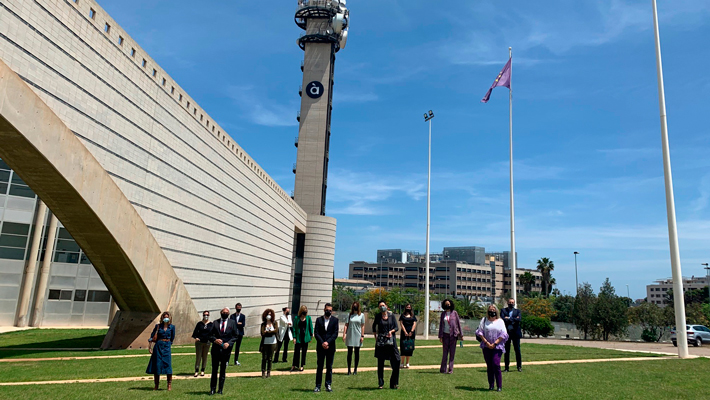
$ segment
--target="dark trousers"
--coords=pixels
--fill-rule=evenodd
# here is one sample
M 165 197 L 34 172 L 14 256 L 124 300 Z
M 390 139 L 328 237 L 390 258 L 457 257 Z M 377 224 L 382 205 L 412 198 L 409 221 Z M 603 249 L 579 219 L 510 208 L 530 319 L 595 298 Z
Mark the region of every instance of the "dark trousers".
M 284 340 L 280 342 L 278 342 L 274 355 L 273 362 L 278 362 L 278 358 L 279 354 L 283 344 L 283 353 L 282 362 L 287 362 L 287 355 L 289 343 L 288 337 L 284 335 Z
M 234 363 L 236 364 L 238 361 L 239 357 L 240 347 L 242 342 L 243 336 L 237 336 L 236 339 L 236 341 L 234 345 Z
M 294 350 L 292 366 L 295 367 L 304 367 L 305 365 L 307 352 L 309 343 L 296 343 Z M 300 365 L 298 364 L 300 359 Z M 300 357 L 298 356 L 300 352 Z
M 510 354 L 511 342 L 513 342 L 513 347 L 515 351 L 517 368 L 521 369 L 522 361 L 521 363 L 520 341 L 520 337 L 515 334 L 509 334 L 509 338 L 505 344 L 505 357 L 504 355 L 505 370 L 509 370 L 510 358 Z
M 358 347 L 348 346 L 347 360 L 348 372 L 350 372 L 351 368 L 352 359 L 353 351 L 355 354 L 354 371 L 357 372 L 357 368 L 359 363 L 359 355 L 360 347 Z
M 453 337 L 448 334 L 444 334 L 443 338 L 442 336 L 443 352 L 440 372 L 446 374 L 448 366 L 448 372 L 453 372 L 454 362 L 456 350 L 457 338 Z
M 378 368 L 377 368 L 379 387 L 384 386 L 384 369 L 385 363 L 388 359 L 392 370 L 390 381 L 390 388 L 398 387 L 400 367 L 400 360 L 398 358 L 393 346 L 386 346 L 380 349 L 380 353 L 378 357 Z
M 332 385 L 332 368 L 335 351 L 335 348 L 323 349 L 321 343 L 317 343 L 317 360 L 316 383 L 316 387 L 321 387 L 324 364 L 325 363 L 326 372 L 325 383 L 327 385 Z
M 272 358 L 277 344 L 263 344 L 261 349 L 262 353 L 262 361 L 261 366 L 262 372 L 270 372 L 272 368 Z
M 483 354 L 487 367 L 487 371 L 489 386 L 491 389 L 494 385 L 494 379 L 498 388 L 502 388 L 502 377 L 500 365 L 500 361 L 502 354 L 502 350 L 483 348 Z
M 222 391 L 226 377 L 226 369 L 229 362 L 230 354 L 230 350 L 222 349 L 218 346 L 213 345 L 211 353 L 212 363 L 212 368 L 210 384 L 211 390 L 216 390 L 217 386 L 217 375 L 219 372 L 219 390 Z

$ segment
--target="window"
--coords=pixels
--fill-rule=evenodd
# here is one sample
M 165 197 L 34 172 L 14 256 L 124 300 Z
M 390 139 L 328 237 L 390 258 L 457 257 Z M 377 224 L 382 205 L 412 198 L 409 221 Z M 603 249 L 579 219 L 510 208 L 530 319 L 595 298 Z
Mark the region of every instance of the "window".
M 13 170 L 11 174 L 10 187 L 9 194 L 11 195 L 30 198 L 34 198 L 35 194 L 19 176 Z M 4 185 L 1 184 L 3 180 L 0 176 L 0 193 L 4 193 L 2 190 Z M 0 175 L 4 176 L 7 175 L 5 172 Z
M 187 101 L 186 107 L 189 109 L 190 107 L 190 101 Z
M 104 30 L 104 32 L 108 34 L 109 32 L 110 34 L 110 30 L 111 26 L 107 23 L 105 23 Z
M 87 301 L 90 302 L 110 302 L 110 293 L 107 291 L 103 291 L 89 290 L 88 293 Z
M 166 78 L 163 78 L 162 81 L 162 86 L 165 86 L 166 84 Z
M 171 87 L 171 92 L 170 90 L 171 94 L 174 94 L 175 89 L 173 88 L 175 87 Z
M 49 292 L 48 299 L 51 300 L 58 300 L 63 301 L 68 300 L 69 302 L 72 298 L 72 290 L 66 290 L 50 289 Z
M 145 68 L 147 64 L 147 61 L 144 59 L 143 58 L 141 65 L 141 66 Z
M 179 102 L 182 102 L 183 97 L 182 94 L 179 94 Z
M 154 69 L 152 71 L 152 76 L 155 77 L 156 77 L 157 73 L 157 71 L 158 70 Z
M 124 38 L 121 36 L 119 36 L 118 42 L 119 46 L 122 46 L 124 41 Z
M 200 117 L 200 121 L 203 121 L 203 114 L 201 114 Z
M 75 290 L 74 295 L 74 301 L 86 301 L 86 290 Z
M 131 57 L 135 57 L 136 52 L 135 48 L 131 48 L 130 55 Z
M 95 19 L 96 12 L 95 11 L 92 7 L 89 12 L 89 16 L 91 19 Z
M 24 259 L 30 228 L 30 224 L 23 224 L 8 222 L 3 222 L 0 234 L 0 258 L 9 259 L 20 260 Z

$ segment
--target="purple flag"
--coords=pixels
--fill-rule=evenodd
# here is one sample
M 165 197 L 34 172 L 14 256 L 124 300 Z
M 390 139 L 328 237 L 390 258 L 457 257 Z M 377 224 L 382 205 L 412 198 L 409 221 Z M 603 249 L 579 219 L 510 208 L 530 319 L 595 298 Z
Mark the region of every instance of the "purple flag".
M 511 73 L 511 67 L 512 59 L 511 57 L 502 70 L 499 74 L 490 88 L 485 95 L 481 102 L 486 103 L 489 101 L 492 90 L 496 87 L 506 87 L 510 89 Z

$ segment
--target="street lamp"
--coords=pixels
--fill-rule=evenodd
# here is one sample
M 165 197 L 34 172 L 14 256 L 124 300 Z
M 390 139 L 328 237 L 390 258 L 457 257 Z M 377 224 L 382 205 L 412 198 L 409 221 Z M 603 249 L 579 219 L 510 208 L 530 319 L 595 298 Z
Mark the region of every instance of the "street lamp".
M 574 251 L 575 263 L 575 275 L 576 291 L 577 297 L 579 294 L 578 281 L 577 262 L 577 255 L 580 253 L 576 251 Z
M 708 301 L 710 304 L 710 268 L 709 263 L 704 263 L 700 264 L 703 265 L 705 270 L 706 270 L 706 283 L 708 287 Z
M 626 284 L 627 290 L 627 296 L 630 300 L 631 299 L 630 296 L 629 286 L 630 285 Z
M 424 113 L 424 120 L 429 123 L 428 152 L 428 168 L 427 191 L 427 212 L 426 235 L 426 273 L 425 278 L 426 282 L 425 299 L 425 322 L 424 339 L 429 340 L 429 321 L 430 299 L 430 290 L 429 286 L 430 276 L 429 268 L 430 264 L 430 255 L 429 251 L 430 239 L 430 197 L 431 175 L 431 164 L 432 120 L 434 118 L 434 114 L 432 110 L 429 110 L 428 113 Z

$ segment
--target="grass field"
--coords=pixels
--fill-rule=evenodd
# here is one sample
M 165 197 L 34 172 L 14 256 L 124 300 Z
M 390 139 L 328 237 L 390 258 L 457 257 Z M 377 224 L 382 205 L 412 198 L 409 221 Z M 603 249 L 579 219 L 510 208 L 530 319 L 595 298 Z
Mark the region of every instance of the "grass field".
M 623 361 L 580 364 L 528 365 L 523 372 L 505 373 L 503 393 L 488 393 L 485 368 L 457 368 L 453 375 L 441 375 L 436 369 L 402 370 L 399 390 L 377 389 L 376 372 L 361 372 L 356 376 L 334 375 L 334 393 L 313 394 L 314 374 L 306 372 L 273 377 L 268 380 L 250 377 L 228 378 L 225 388 L 225 395 L 238 396 L 248 395 L 253 399 L 296 399 L 320 396 L 354 399 L 388 398 L 394 399 L 446 398 L 459 399 L 475 397 L 491 398 L 562 399 L 645 399 L 652 398 L 675 399 L 710 398 L 710 359 L 681 360 L 673 359 L 659 359 L 647 361 Z M 0 362 L 0 382 L 145 376 L 147 357 L 62 361 L 24 361 L 17 363 Z M 72 331 L 54 330 L 23 332 L 0 335 L 0 359 L 41 358 L 63 356 L 109 356 L 127 354 L 145 354 L 147 350 L 99 351 L 76 351 L 71 348 L 93 348 L 100 345 L 102 332 L 93 330 Z M 152 398 L 168 395 L 166 391 L 153 392 L 150 381 L 83 383 L 40 385 L 0 386 L 0 399 L 16 399 L 24 397 L 35 399 L 101 399 L 135 397 Z M 649 354 L 564 346 L 525 344 L 522 349 L 525 361 L 653 357 Z M 210 380 L 190 378 L 174 381 L 170 398 L 190 399 L 207 395 Z M 257 339 L 245 339 L 242 349 L 248 354 L 240 355 L 241 367 L 229 367 L 228 372 L 260 371 L 260 355 L 247 353 L 258 350 Z M 440 362 L 441 352 L 439 348 L 420 348 L 439 342 L 418 340 L 412 365 L 435 365 Z M 483 359 L 477 346 L 457 348 L 456 364 L 482 363 Z M 191 375 L 195 358 L 190 355 L 174 355 L 172 364 L 176 375 Z M 374 367 L 376 361 L 371 350 L 362 349 L 360 367 Z M 32 351 L 27 355 L 19 348 L 63 348 L 67 351 Z M 345 353 L 336 353 L 334 368 L 346 367 Z M 188 346 L 174 348 L 174 354 L 192 353 L 192 348 Z M 315 368 L 315 354 L 309 353 L 306 368 Z M 285 370 L 291 365 L 275 364 L 274 370 Z M 374 342 L 366 339 L 365 348 L 371 348 Z M 390 373 L 387 369 L 386 381 Z

